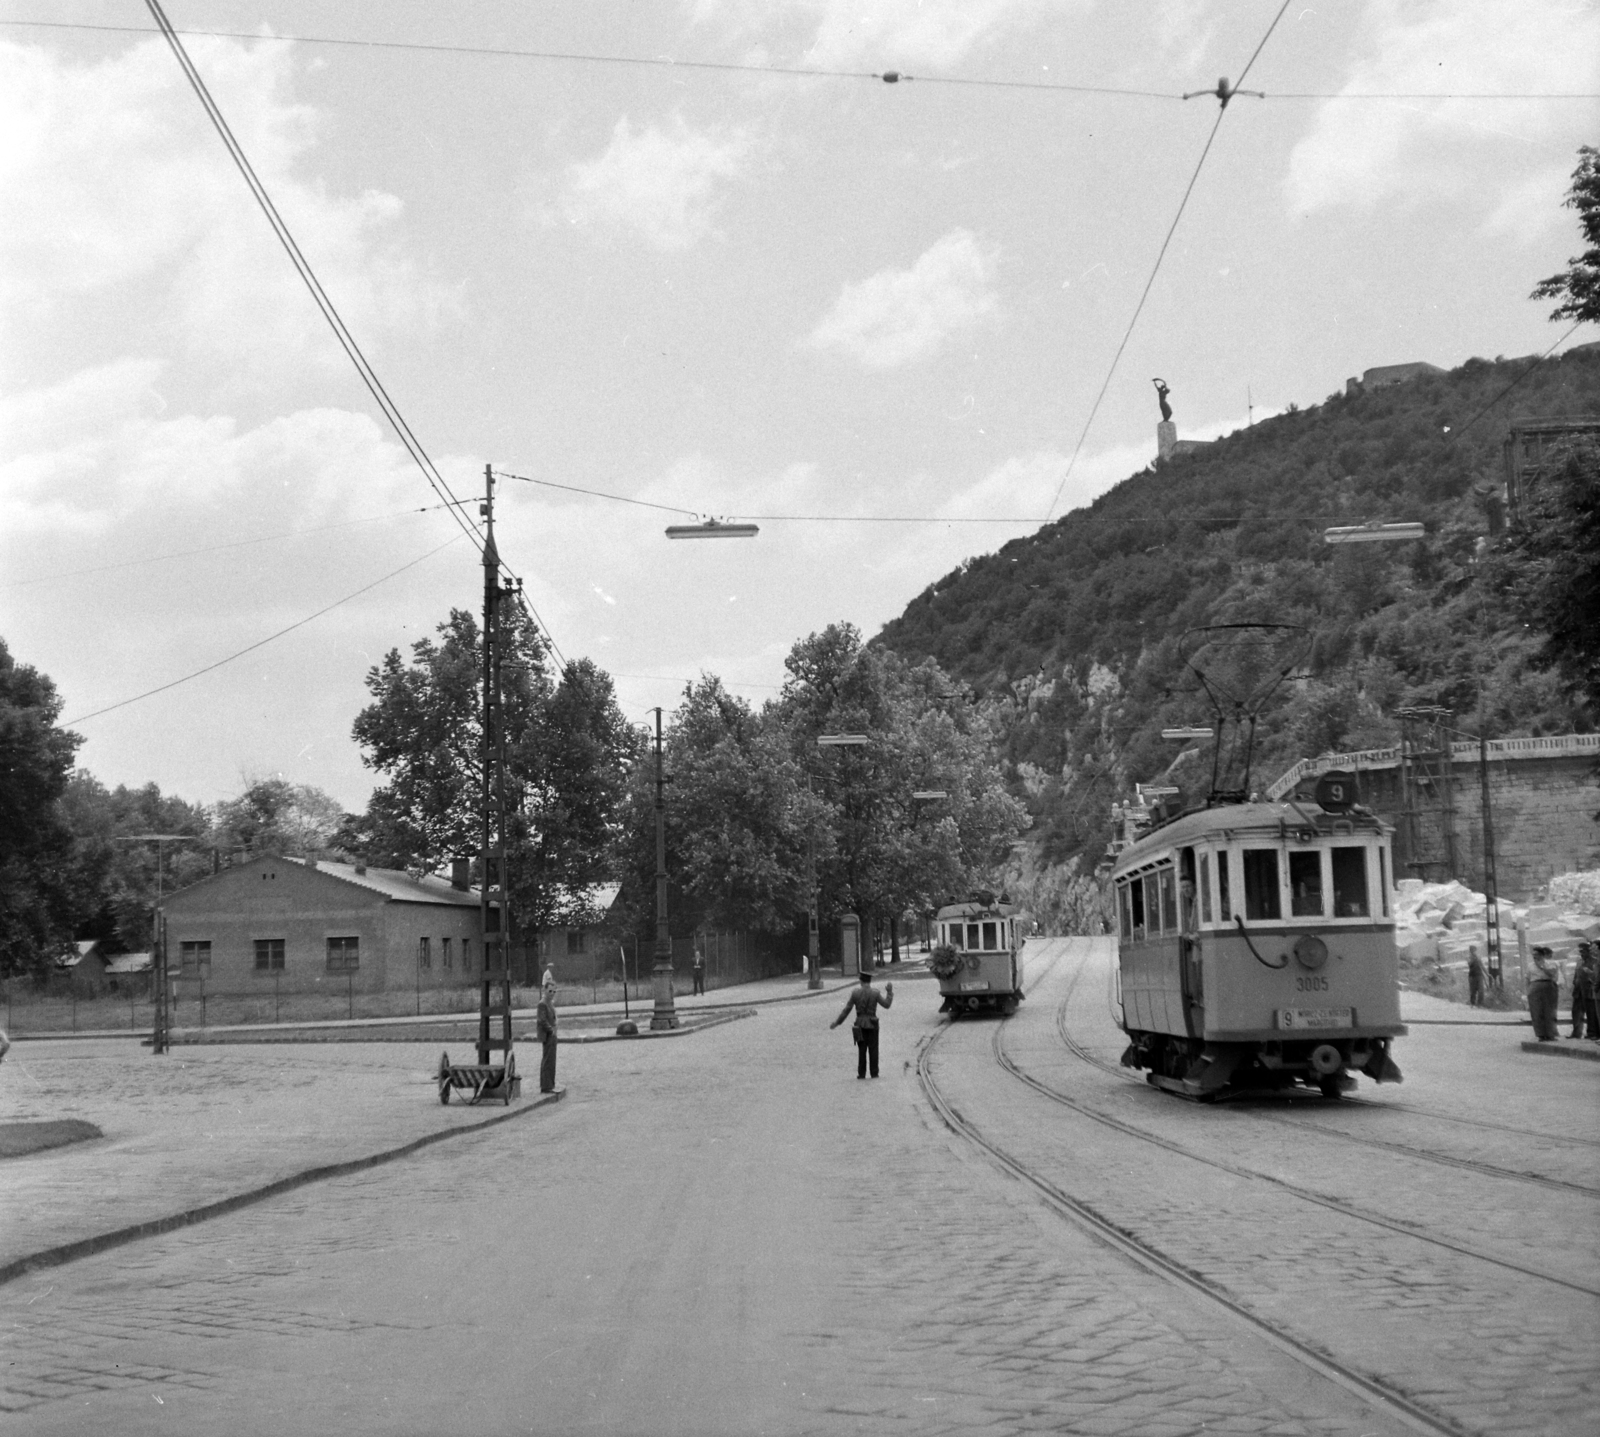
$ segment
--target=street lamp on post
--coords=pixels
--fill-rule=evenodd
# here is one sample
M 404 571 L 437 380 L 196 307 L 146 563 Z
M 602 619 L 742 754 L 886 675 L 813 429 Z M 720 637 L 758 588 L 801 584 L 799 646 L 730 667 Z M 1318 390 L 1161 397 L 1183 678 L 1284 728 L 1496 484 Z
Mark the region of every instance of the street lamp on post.
M 156 846 L 157 875 L 157 892 L 152 914 L 152 979 L 155 990 L 151 1052 L 158 1055 L 167 1051 L 171 1020 L 169 1008 L 169 985 L 163 904 L 163 844 L 167 842 L 196 841 L 195 835 L 159 833 L 146 833 L 116 837 L 115 842 L 153 842 Z
M 655 953 L 652 971 L 654 1008 L 650 1025 L 652 1031 L 678 1028 L 672 982 L 673 976 L 671 941 L 668 920 L 667 878 L 665 856 L 665 818 L 662 723 L 662 710 L 655 708 L 656 813 L 656 920 Z

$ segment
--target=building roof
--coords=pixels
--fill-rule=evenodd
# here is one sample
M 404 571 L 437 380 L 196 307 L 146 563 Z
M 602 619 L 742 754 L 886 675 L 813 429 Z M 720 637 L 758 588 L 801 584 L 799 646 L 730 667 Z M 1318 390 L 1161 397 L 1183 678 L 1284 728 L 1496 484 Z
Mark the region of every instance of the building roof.
M 153 966 L 153 955 L 149 952 L 124 953 L 110 960 L 106 970 L 109 975 L 124 975 L 150 972 Z
M 354 864 L 318 859 L 289 858 L 281 861 L 291 862 L 398 902 L 437 904 L 478 908 L 480 901 L 479 890 L 455 888 L 448 879 L 433 875 L 414 876 L 406 871 L 371 867 L 358 868 Z
M 100 940 L 80 940 L 58 954 L 55 960 L 55 965 L 60 968 L 74 968 L 80 965 L 84 959 L 93 956 L 99 956 Z

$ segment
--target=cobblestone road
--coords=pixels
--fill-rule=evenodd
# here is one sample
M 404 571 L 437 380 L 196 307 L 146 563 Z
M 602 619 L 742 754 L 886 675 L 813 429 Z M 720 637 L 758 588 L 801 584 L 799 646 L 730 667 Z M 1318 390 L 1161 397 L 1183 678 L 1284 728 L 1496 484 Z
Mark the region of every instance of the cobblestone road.
M 917 1045 L 941 1030 L 932 983 L 898 983 L 878 1082 L 856 1083 L 848 1039 L 825 1028 L 836 1006 L 787 1005 L 682 1043 L 598 1046 L 562 1056 L 568 1099 L 545 1113 L 429 1149 L 400 1164 L 304 1189 L 203 1225 L 0 1287 L 0 1403 L 14 1432 L 412 1432 L 783 1433 L 974 1432 L 1372 1434 L 1404 1429 L 1187 1292 L 1147 1273 L 1051 1212 L 934 1119 L 913 1075 Z M 1032 1095 L 992 1061 L 993 1023 L 969 1023 L 943 1034 L 934 1050 L 939 1076 L 973 1120 L 1104 1195 L 1112 1210 L 1184 1235 L 1185 1251 L 1249 1301 L 1298 1324 L 1323 1304 L 1302 1254 L 1358 1274 L 1317 1329 L 1330 1344 L 1393 1362 L 1397 1331 L 1415 1354 L 1399 1365 L 1430 1377 L 1418 1390 L 1472 1431 L 1504 1431 L 1526 1357 L 1447 1360 L 1453 1342 L 1567 1351 L 1564 1322 L 1595 1317 L 1585 1298 L 1530 1314 L 1521 1288 L 1459 1273 L 1430 1253 L 1403 1282 L 1386 1275 L 1384 1235 L 1341 1238 L 1335 1262 L 1314 1217 L 1284 1237 L 1285 1217 L 1236 1178 L 1222 1183 Z M 1008 1049 L 1052 1083 L 1079 1069 L 1106 1103 L 1147 1095 L 1066 1055 L 1052 1023 L 1080 959 L 1062 949 L 1054 973 L 1006 1030 Z M 1520 1403 L 1555 1432 L 1579 1409 L 1565 1368 Z M 1517 1185 L 1505 1239 L 1518 1237 L 1518 1210 L 1541 1222 L 1562 1193 Z M 396 1087 L 396 1103 L 434 1101 L 417 1081 Z M 1235 1156 L 1250 1115 L 1225 1113 Z M 1457 1174 L 1433 1168 L 1434 1199 L 1451 1193 Z M 1352 1170 L 1375 1160 L 1345 1141 Z M 1299 1137 L 1277 1129 L 1278 1158 Z

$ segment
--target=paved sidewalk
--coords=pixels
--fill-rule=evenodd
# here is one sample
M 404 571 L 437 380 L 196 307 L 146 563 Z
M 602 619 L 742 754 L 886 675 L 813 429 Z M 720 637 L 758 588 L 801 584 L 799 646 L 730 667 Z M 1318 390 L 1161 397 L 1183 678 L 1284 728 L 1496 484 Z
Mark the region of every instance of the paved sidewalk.
M 440 1039 L 387 1041 L 183 1045 L 160 1057 L 131 1041 L 106 1042 L 81 1034 L 20 1042 L 0 1067 L 0 1123 L 81 1119 L 101 1128 L 104 1138 L 4 1160 L 0 1190 L 0 1272 L 29 1257 L 138 1224 L 153 1223 L 283 1182 L 311 1169 L 376 1157 L 417 1141 L 476 1126 L 508 1112 L 500 1103 L 471 1107 L 436 1100 Z M 753 1008 L 814 997 L 829 1005 L 849 983 L 834 975 L 814 994 L 797 974 L 715 990 L 704 996 L 676 997 L 676 1005 L 696 1029 Z M 565 1005 L 563 1020 L 622 1018 L 622 1005 Z M 536 1045 L 523 1051 L 524 1096 L 509 1112 L 536 1104 Z M 391 1019 L 371 1019 L 333 1027 L 404 1027 Z M 631 1005 L 646 1039 L 650 1005 Z M 597 1034 L 569 1033 L 579 1043 Z

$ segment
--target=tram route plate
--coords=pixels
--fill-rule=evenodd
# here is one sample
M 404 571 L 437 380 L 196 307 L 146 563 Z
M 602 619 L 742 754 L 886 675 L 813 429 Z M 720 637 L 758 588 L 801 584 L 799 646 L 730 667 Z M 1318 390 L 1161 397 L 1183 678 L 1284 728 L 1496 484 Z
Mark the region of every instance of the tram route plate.
M 960 990 L 964 992 L 968 992 L 989 991 L 991 984 L 986 981 L 963 981 L 960 985 Z
M 1353 1026 L 1353 1009 L 1346 1008 L 1318 1008 L 1314 1009 L 1296 1008 L 1278 1010 L 1278 1029 L 1288 1031 L 1345 1028 Z

